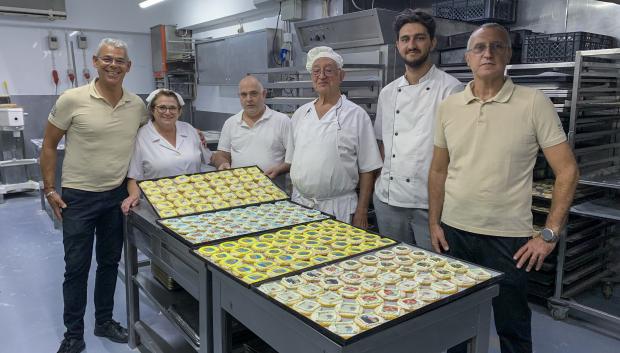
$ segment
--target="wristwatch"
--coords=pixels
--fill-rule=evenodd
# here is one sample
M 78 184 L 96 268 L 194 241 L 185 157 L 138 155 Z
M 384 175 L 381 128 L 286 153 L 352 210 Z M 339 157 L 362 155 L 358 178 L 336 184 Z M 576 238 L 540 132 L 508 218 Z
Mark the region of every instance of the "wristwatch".
M 558 234 L 555 233 L 552 229 L 548 228 L 544 228 L 540 233 L 543 240 L 548 243 L 555 243 L 559 239 Z

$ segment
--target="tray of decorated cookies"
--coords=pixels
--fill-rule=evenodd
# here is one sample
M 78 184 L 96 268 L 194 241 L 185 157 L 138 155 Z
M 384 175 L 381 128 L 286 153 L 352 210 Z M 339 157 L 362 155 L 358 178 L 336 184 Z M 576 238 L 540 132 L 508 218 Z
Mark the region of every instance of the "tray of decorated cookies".
M 164 230 L 191 247 L 208 245 L 226 240 L 233 240 L 244 236 L 267 232 L 273 232 L 288 227 L 333 218 L 329 215 L 303 206 L 288 200 L 282 200 L 224 210 L 193 215 L 175 217 L 157 220 Z
M 321 265 L 339 261 L 346 258 L 396 244 L 394 240 L 352 226 L 348 224 L 331 219 L 281 229 L 277 231 L 264 233 L 200 247 L 191 251 L 196 255 L 212 264 L 218 269 L 246 286 L 257 285 L 265 281 L 279 278 L 317 267 Z
M 443 255 L 439 255 L 410 245 L 400 243 L 382 249 L 282 278 L 265 282 L 256 287 L 257 292 L 274 301 L 341 345 L 345 345 L 445 304 L 470 293 L 478 287 L 495 283 L 501 279 L 501 273 Z
M 143 180 L 138 182 L 139 187 L 152 207 L 160 218 L 167 218 L 200 213 L 278 200 L 288 199 L 288 195 L 274 184 L 257 166 L 252 166 L 220 171 L 173 176 L 164 178 Z

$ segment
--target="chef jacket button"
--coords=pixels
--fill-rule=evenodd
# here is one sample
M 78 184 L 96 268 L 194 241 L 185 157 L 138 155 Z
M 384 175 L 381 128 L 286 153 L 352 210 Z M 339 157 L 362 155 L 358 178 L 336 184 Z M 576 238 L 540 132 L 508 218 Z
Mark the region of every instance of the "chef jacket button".
M 426 87 L 427 92 L 429 89 L 430 91 L 430 87 Z
M 399 114 L 399 110 L 396 110 L 396 114 Z
M 395 154 L 394 153 L 392 157 L 395 158 Z
M 395 132 L 395 136 L 398 136 L 398 132 Z
M 401 88 L 398 88 L 398 92 L 401 92 Z
M 390 177 L 390 180 L 393 180 L 393 177 Z
M 410 179 L 408 178 L 407 177 L 406 182 L 410 182 Z

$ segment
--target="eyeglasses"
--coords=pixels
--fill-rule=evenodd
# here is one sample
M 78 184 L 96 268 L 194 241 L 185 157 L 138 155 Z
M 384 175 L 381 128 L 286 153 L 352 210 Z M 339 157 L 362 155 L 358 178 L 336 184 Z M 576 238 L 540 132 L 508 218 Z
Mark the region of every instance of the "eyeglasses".
M 502 54 L 507 50 L 507 46 L 502 43 L 496 42 L 495 42 L 487 44 L 485 43 L 478 43 L 468 50 L 477 55 L 484 53 L 489 49 L 492 53 L 497 54 Z
M 317 68 L 312 68 L 311 72 L 312 76 L 316 77 L 320 77 L 321 73 L 322 73 L 327 77 L 331 77 L 335 75 L 338 70 L 338 69 L 333 68 L 329 67 L 327 67 L 323 69 Z
M 123 66 L 127 65 L 128 61 L 127 59 L 123 58 L 116 58 L 108 56 L 103 56 L 105 57 L 96 57 L 100 60 L 105 64 L 108 65 L 110 65 L 114 63 L 119 66 Z
M 162 114 L 167 112 L 168 111 L 172 113 L 175 113 L 179 111 L 179 107 L 177 106 L 170 106 L 162 105 L 158 105 L 156 106 L 155 107 L 156 111 Z

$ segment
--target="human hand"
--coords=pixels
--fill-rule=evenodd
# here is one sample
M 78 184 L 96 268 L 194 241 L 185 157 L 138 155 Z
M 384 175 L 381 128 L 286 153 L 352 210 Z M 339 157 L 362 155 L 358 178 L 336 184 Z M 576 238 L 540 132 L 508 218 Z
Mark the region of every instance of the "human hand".
M 207 141 L 202 130 L 196 129 L 197 133 L 198 133 L 201 145 L 205 148 L 207 147 Z
M 445 234 L 442 228 L 439 224 L 429 226 L 432 246 L 436 252 L 441 253 L 449 250 L 449 246 L 445 238 Z
M 121 205 L 122 212 L 126 215 L 128 214 L 130 209 L 138 205 L 139 203 L 139 195 L 130 195 L 125 199 L 124 199 Z
M 66 203 L 65 203 L 57 192 L 53 191 L 54 192 L 50 192 L 46 193 L 46 197 L 52 209 L 53 213 L 58 220 L 62 222 L 62 213 L 61 209 L 63 209 L 67 207 Z
M 352 221 L 352 225 L 365 230 L 368 228 L 368 209 L 364 208 L 357 208 L 354 213 Z
M 526 272 L 529 272 L 535 264 L 535 268 L 537 272 L 541 268 L 545 258 L 552 252 L 555 247 L 556 243 L 547 243 L 540 237 L 536 237 L 531 239 L 517 251 L 513 257 L 514 260 L 518 261 L 516 267 L 520 269 L 527 262 Z
M 280 174 L 280 170 L 279 166 L 276 165 L 269 168 L 264 171 L 264 174 L 270 178 L 270 179 L 274 179 L 275 178 Z
M 224 170 L 231 169 L 231 167 L 230 163 L 226 162 L 225 162 L 221 164 L 220 165 L 218 168 L 219 171 Z

